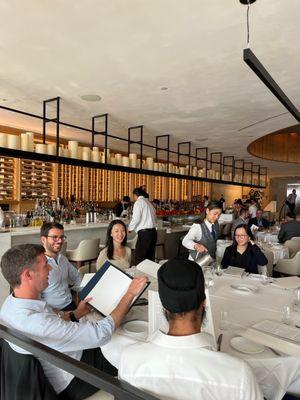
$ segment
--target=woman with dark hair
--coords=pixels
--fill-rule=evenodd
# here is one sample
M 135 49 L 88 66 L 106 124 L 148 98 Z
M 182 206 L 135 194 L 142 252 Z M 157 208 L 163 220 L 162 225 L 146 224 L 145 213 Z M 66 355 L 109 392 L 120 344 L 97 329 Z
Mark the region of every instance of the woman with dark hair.
M 216 254 L 216 242 L 220 234 L 219 226 L 217 222 L 220 216 L 222 211 L 222 207 L 220 203 L 215 201 L 211 201 L 207 206 L 205 210 L 205 214 L 203 219 L 198 222 L 200 223 L 194 223 L 187 234 L 184 238 L 182 242 L 183 246 L 190 250 L 190 255 L 189 259 L 194 260 L 198 253 L 209 253 L 212 258 L 215 258 Z
M 241 224 L 235 228 L 234 233 L 233 240 L 233 244 L 225 249 L 224 255 L 221 263 L 223 268 L 227 268 L 229 266 L 244 268 L 246 272 L 258 274 L 258 266 L 266 266 L 268 262 L 267 258 L 265 256 L 260 249 L 254 242 L 253 234 L 248 226 L 249 225 Z
M 131 258 L 131 249 L 126 246 L 127 240 L 127 230 L 126 226 L 122 220 L 116 219 L 110 222 L 107 232 L 106 246 L 100 253 L 97 260 L 96 266 L 97 270 L 101 268 L 105 261 L 109 261 L 116 266 L 122 269 L 130 268 Z

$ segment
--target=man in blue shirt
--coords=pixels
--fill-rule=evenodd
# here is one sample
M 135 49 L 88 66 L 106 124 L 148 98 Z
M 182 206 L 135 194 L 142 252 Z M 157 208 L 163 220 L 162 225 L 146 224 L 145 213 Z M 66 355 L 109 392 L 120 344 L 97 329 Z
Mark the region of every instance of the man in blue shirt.
M 79 272 L 68 260 L 64 255 L 60 254 L 61 249 L 66 237 L 64 234 L 64 229 L 61 224 L 53 222 L 43 223 L 41 230 L 41 241 L 45 250 L 48 264 L 52 267 L 48 277 L 49 281 L 48 287 L 42 292 L 42 299 L 46 301 L 52 308 L 63 310 L 74 310 L 77 306 L 72 299 L 71 287 L 72 287 L 76 290 L 80 285 L 81 279 Z
M 7 326 L 21 332 L 29 337 L 77 360 L 81 360 L 102 370 L 111 375 L 116 375 L 117 371 L 103 356 L 99 347 L 109 342 L 115 329 L 120 326 L 122 320 L 131 306 L 133 300 L 142 289 L 147 281 L 146 277 L 135 278 L 115 309 L 107 317 L 92 323 L 88 321 L 78 323 L 70 321 L 70 312 L 55 311 L 44 301 L 40 297 L 41 292 L 45 290 L 48 285 L 48 278 L 51 267 L 46 258 L 44 248 L 35 244 L 26 244 L 12 247 L 3 256 L 1 262 L 1 272 L 14 291 L 6 299 L 1 309 L 0 317 L 2 322 Z M 56 392 L 63 399 L 84 399 L 97 391 L 97 389 L 46 361 L 40 360 L 46 377 Z M 81 302 L 73 313 L 77 320 L 89 312 L 90 306 L 86 303 L 92 299 L 88 298 Z M 20 347 L 10 344 L 13 350 L 19 353 L 29 354 Z

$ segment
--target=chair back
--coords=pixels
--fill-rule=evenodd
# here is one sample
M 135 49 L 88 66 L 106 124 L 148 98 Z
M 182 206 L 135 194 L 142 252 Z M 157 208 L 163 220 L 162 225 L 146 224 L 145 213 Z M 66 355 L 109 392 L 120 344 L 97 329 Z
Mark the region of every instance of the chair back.
M 296 241 L 300 243 L 300 236 L 298 237 L 292 237 L 291 240 Z
M 72 259 L 74 261 L 79 261 L 92 260 L 97 258 L 99 254 L 99 249 L 100 239 L 85 239 L 80 242 L 78 246 L 74 251 Z
M 156 246 L 160 245 L 164 245 L 165 244 L 166 236 L 166 230 L 165 228 L 163 229 L 157 229 L 157 237 Z
M 266 264 L 267 272 L 267 276 L 273 277 L 273 272 L 274 256 L 273 252 L 271 250 L 263 249 L 262 250 L 262 251 L 266 257 L 268 261 L 267 266 Z
M 130 249 L 131 247 L 131 250 L 135 250 L 138 237 L 138 235 L 134 235 L 132 239 L 127 240 L 127 245 Z
M 299 242 L 295 240 L 288 240 L 283 244 L 288 247 L 289 251 L 289 258 L 293 258 L 296 254 L 299 249 L 300 251 L 300 242 Z
M 299 276 L 300 274 L 300 249 L 293 258 L 289 259 L 280 259 L 277 264 L 275 268 L 276 271 L 286 275 Z
M 222 231 L 222 235 L 226 237 L 229 236 L 231 236 L 232 223 L 229 223 L 225 224 Z
M 42 400 L 58 400 L 58 397 L 53 388 L 45 376 L 43 369 L 37 358 L 30 354 L 21 354 L 12 349 L 10 345 L 4 340 L 0 338 L 1 358 L 1 380 L 0 384 L 1 390 L 1 400 L 22 400 L 20 399 L 33 400 L 39 399 Z

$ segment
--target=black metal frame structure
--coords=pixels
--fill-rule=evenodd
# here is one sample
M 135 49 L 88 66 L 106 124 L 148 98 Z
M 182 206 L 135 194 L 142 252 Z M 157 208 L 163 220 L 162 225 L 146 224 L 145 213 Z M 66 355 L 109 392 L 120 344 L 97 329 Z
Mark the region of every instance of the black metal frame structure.
M 60 119 L 60 97 L 56 97 L 51 99 L 45 100 L 43 102 L 43 144 L 47 143 L 46 142 L 46 124 L 50 122 L 55 122 L 56 124 L 56 156 L 59 156 L 59 139 Z M 53 103 L 54 101 L 56 104 L 56 118 L 52 118 L 52 119 L 47 118 L 47 105 L 49 105 L 49 103 Z
M 196 150 L 196 165 L 198 168 L 198 161 L 205 161 L 205 169 L 206 179 L 209 179 L 207 178 L 208 164 L 208 147 L 197 147 Z M 201 157 L 199 156 L 199 152 L 203 152 L 203 150 L 205 155 Z
M 131 144 L 139 144 L 140 146 L 140 168 L 142 171 L 143 152 L 143 125 L 139 125 L 137 126 L 129 127 L 128 130 L 128 157 L 131 152 Z M 139 130 L 140 134 L 140 139 L 137 141 L 135 141 L 131 140 L 131 131 L 133 131 L 134 130 Z
M 178 151 L 177 158 L 177 162 L 179 166 L 180 164 L 180 158 L 183 157 L 188 157 L 188 167 L 189 165 L 188 171 L 188 175 L 190 175 L 191 171 L 191 142 L 189 141 L 185 141 L 187 142 L 182 142 L 178 143 L 177 148 L 177 153 Z M 188 153 L 181 153 L 180 151 L 180 147 L 188 145 Z
M 108 138 L 108 115 L 107 113 L 105 114 L 97 115 L 93 117 L 92 118 L 92 147 L 94 147 L 95 140 L 95 136 L 101 134 L 99 135 L 104 135 L 104 148 L 105 150 L 104 155 L 105 159 L 105 163 L 107 162 L 107 158 Z M 104 130 L 99 132 L 95 130 L 96 120 L 100 120 L 98 119 L 104 119 Z
M 223 159 L 223 175 L 225 172 L 225 168 L 227 167 L 231 168 L 232 178 L 233 182 L 234 181 L 235 169 L 234 160 L 234 156 L 224 156 Z M 227 164 L 226 162 L 227 160 L 231 160 L 231 164 Z
M 6 327 L 0 324 L 0 337 L 24 349 L 32 354 L 36 357 L 47 361 L 59 368 L 64 370 L 86 382 L 113 395 L 116 400 L 158 400 L 157 398 L 123 381 L 117 379 L 85 363 L 79 361 L 44 345 L 27 337 L 18 331 Z
M 195 150 L 195 155 L 191 155 L 191 142 L 184 142 L 178 143 L 178 151 L 174 151 L 170 149 L 170 135 L 160 135 L 156 136 L 156 146 L 144 143 L 143 138 L 143 125 L 139 125 L 128 128 L 128 139 L 113 135 L 108 132 L 108 114 L 103 114 L 92 117 L 92 129 L 82 127 L 60 121 L 60 97 L 50 99 L 43 102 L 43 116 L 41 116 L 0 105 L 0 108 L 8 111 L 43 120 L 43 141 L 45 144 L 46 138 L 46 123 L 51 122 L 56 123 L 56 156 L 6 148 L 0 148 L 0 154 L 4 156 L 52 162 L 98 169 L 102 169 L 158 176 L 173 177 L 179 179 L 184 179 L 196 181 L 203 181 L 217 183 L 263 188 L 266 186 L 255 185 L 247 183 L 234 181 L 235 173 L 236 169 L 241 169 L 244 177 L 244 163 L 242 168 L 235 167 L 237 162 L 244 160 L 235 160 L 233 156 L 222 156 L 222 152 L 214 152 L 209 155 L 208 147 L 197 147 Z M 101 163 L 70 158 L 62 157 L 59 156 L 59 129 L 60 125 L 79 130 L 92 134 L 92 145 L 95 144 L 95 135 L 104 135 L 105 144 L 104 146 L 105 162 Z M 131 152 L 131 144 L 137 144 L 140 146 L 140 163 L 139 168 L 126 167 L 107 163 L 108 138 L 121 140 L 127 142 L 128 148 L 128 157 Z M 160 151 L 167 152 L 167 172 L 163 172 L 145 169 L 142 168 L 143 152 L 143 148 L 150 148 L 155 151 L 156 161 L 158 161 L 158 155 Z M 181 156 L 188 156 L 189 160 L 189 175 L 183 175 L 175 174 L 169 172 L 170 154 L 175 154 L 179 163 Z M 190 175 L 191 171 L 191 161 L 194 160 L 195 165 L 199 168 L 199 161 L 205 162 L 205 177 L 195 177 Z M 232 181 L 222 180 L 222 171 L 227 165 L 224 160 L 232 159 L 232 170 L 233 172 Z M 214 179 L 207 176 L 209 163 L 218 164 L 220 173 L 220 179 Z M 47 117 L 47 104 L 55 101 L 57 106 L 56 117 L 51 119 Z M 102 131 L 95 130 L 96 120 L 103 117 L 105 129 Z M 132 140 L 132 131 L 139 130 L 140 136 L 139 140 Z M 162 138 L 167 138 L 167 147 L 159 147 L 159 143 Z M 184 152 L 180 152 L 181 146 L 188 144 L 188 153 Z M 212 159 L 217 155 L 219 156 L 218 161 Z M 264 176 L 267 177 L 267 169 L 265 168 Z
M 167 165 L 167 172 L 169 172 L 170 154 L 170 135 L 168 134 L 164 134 L 166 135 L 160 135 L 156 136 L 156 145 L 155 154 L 156 162 L 158 162 L 158 155 L 160 151 L 166 152 L 167 154 L 167 161 L 166 159 Z M 159 141 L 162 139 L 164 139 L 167 138 L 167 143 L 165 148 L 163 148 L 159 147 Z
M 219 165 L 219 172 L 220 178 L 222 175 L 222 169 L 223 163 L 222 152 L 213 152 L 211 153 L 210 154 L 210 168 L 213 168 L 213 164 L 215 164 Z M 218 161 L 214 160 L 215 156 L 218 156 Z

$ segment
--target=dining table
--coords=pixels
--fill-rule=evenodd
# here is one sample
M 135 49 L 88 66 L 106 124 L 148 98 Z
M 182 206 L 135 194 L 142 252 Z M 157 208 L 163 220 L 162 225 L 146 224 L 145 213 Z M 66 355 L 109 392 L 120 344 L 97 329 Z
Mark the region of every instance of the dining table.
M 238 351 L 232 347 L 231 342 L 233 338 L 241 336 L 244 332 L 254 324 L 267 319 L 279 323 L 282 319 L 282 314 L 284 306 L 292 304 L 293 300 L 293 291 L 280 289 L 273 284 L 271 280 L 261 280 L 256 277 L 243 275 L 243 277 L 230 275 L 224 273 L 220 276 L 214 275 L 213 285 L 209 289 L 211 312 L 216 338 L 222 333 L 221 351 L 244 360 L 251 366 L 265 398 L 269 400 L 280 400 L 286 392 L 300 395 L 300 357 L 289 356 L 283 352 L 279 353 L 267 346 L 258 354 L 249 354 Z M 119 365 L 121 353 L 124 348 L 140 341 L 147 341 L 148 335 L 147 330 L 138 334 L 129 332 L 124 328 L 127 321 L 145 321 L 145 327 L 148 320 L 148 306 L 133 306 L 124 320 L 125 324 L 115 331 L 111 341 L 101 348 L 104 355 L 117 369 Z M 232 289 L 239 284 L 255 287 L 254 291 L 247 292 Z M 300 327 L 300 312 L 295 312 L 293 324 Z M 226 329 L 221 323 L 221 315 L 226 311 L 227 319 Z M 150 289 L 157 290 L 157 281 L 152 276 Z M 142 295 L 147 297 L 147 292 Z
M 278 242 L 278 232 L 272 232 L 262 231 L 258 231 L 256 234 L 256 240 L 261 242 L 270 243 Z

